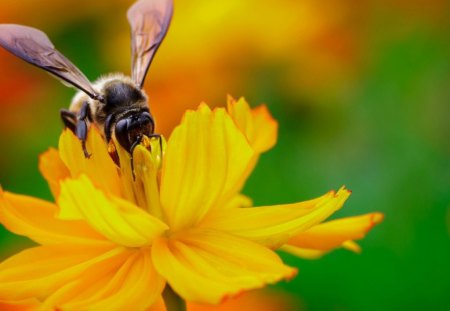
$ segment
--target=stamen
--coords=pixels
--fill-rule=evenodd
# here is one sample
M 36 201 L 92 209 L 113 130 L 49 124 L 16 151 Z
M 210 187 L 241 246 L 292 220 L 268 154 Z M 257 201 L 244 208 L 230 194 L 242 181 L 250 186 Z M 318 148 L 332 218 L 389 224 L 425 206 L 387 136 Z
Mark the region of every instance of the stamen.
M 143 138 L 143 136 L 138 136 L 136 140 L 132 145 L 130 149 L 130 153 L 131 159 L 130 157 L 131 164 L 131 168 L 133 179 L 134 182 L 136 179 L 134 169 L 134 161 L 133 154 L 134 150 L 141 142 Z

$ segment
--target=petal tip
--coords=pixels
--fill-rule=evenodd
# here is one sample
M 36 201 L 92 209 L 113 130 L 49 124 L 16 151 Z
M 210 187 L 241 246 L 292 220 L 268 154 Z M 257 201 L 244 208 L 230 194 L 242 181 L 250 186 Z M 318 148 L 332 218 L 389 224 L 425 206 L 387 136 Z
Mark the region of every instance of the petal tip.
M 232 299 L 236 299 L 240 297 L 247 292 L 249 291 L 247 290 L 241 290 L 235 293 L 229 293 L 224 295 L 220 300 L 219 305 L 221 305 L 226 302 Z
M 69 129 L 68 128 L 64 128 L 61 133 L 60 136 L 60 141 L 64 139 L 72 139 L 76 138 L 75 134 Z
M 384 219 L 384 214 L 379 212 L 377 212 L 372 215 L 372 221 L 374 224 L 378 224 L 382 222 Z
M 346 199 L 352 194 L 352 190 L 348 189 L 344 184 L 336 193 L 335 191 L 335 197 L 339 197 L 341 196 Z
M 53 147 L 49 147 L 47 150 L 39 154 L 38 159 L 39 157 L 39 161 L 40 160 L 46 156 L 44 155 L 46 155 L 50 153 L 58 152 L 58 150 L 57 149 Z
M 384 214 L 379 212 L 378 212 L 371 214 L 369 224 L 366 230 L 366 233 L 370 231 L 374 226 L 381 223 L 384 219 Z
M 357 243 L 352 240 L 348 240 L 348 241 L 343 242 L 342 247 L 357 254 L 361 254 L 362 253 L 362 249 Z
M 224 294 L 220 300 L 219 301 L 219 305 L 220 305 L 226 302 L 231 299 L 235 299 L 240 297 L 249 291 L 261 288 L 265 285 L 261 285 L 263 286 L 252 288 L 246 289 L 242 289 L 235 292 L 229 293 Z M 298 274 L 298 272 L 299 272 L 297 268 L 288 267 L 289 272 L 283 277 L 278 278 L 277 281 L 283 280 L 290 281 L 295 278 Z M 271 283 L 272 282 L 270 282 L 266 284 L 266 285 Z
M 299 272 L 298 268 L 291 268 L 291 272 L 287 277 L 286 275 L 286 280 L 289 281 L 290 281 L 295 278 L 298 274 Z
M 350 193 L 354 192 L 353 191 L 349 189 L 348 189 L 346 185 L 342 185 L 344 186 L 341 186 L 339 190 L 338 189 L 338 193 L 340 191 L 344 191 Z
M 228 93 L 226 97 L 228 105 L 229 104 L 233 104 L 237 101 L 236 100 L 232 95 Z
M 205 102 L 201 102 L 199 106 L 198 105 L 198 110 L 202 112 L 210 112 L 211 110 L 207 103 Z
M 265 104 L 261 104 L 253 109 L 252 110 L 252 114 L 257 115 L 259 115 L 267 121 L 267 122 L 272 123 L 274 123 L 278 128 L 278 123 L 273 117 L 267 105 Z
M 214 115 L 215 118 L 218 115 L 226 115 L 226 112 L 224 108 L 222 107 L 215 107 L 215 109 L 214 107 L 212 111 Z

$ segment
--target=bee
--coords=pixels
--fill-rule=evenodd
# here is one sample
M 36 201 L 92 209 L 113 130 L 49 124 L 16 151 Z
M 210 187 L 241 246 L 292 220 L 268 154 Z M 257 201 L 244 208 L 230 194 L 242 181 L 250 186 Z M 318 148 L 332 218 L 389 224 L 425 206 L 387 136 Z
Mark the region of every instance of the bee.
M 79 90 L 72 100 L 69 109 L 61 109 L 60 114 L 65 127 L 73 131 L 81 142 L 85 157 L 90 157 L 86 144 L 89 125 L 95 124 L 108 144 L 114 136 L 120 145 L 132 154 L 134 149 L 141 141 L 144 136 L 161 138 L 155 131 L 155 122 L 149 108 L 147 96 L 143 89 L 144 81 L 155 54 L 160 46 L 167 33 L 173 13 L 173 0 L 139 0 L 128 10 L 127 17 L 131 27 L 131 44 L 132 50 L 131 69 L 131 78 L 121 74 L 112 74 L 101 78 L 91 84 L 86 76 L 70 61 L 56 49 L 45 33 L 37 29 L 21 25 L 7 24 L 0 24 L 0 46 L 27 62 L 40 68 L 50 73 L 67 85 Z

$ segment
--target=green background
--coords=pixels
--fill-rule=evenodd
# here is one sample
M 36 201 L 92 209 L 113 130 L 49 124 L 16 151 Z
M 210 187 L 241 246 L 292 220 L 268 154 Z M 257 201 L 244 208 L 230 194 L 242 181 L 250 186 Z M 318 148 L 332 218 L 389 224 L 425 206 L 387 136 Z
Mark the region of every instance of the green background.
M 385 221 L 360 242 L 364 252 L 359 255 L 343 250 L 338 250 L 316 261 L 301 260 L 288 255 L 282 255 L 288 264 L 299 267 L 300 273 L 294 280 L 274 286 L 274 291 L 284 291 L 294 296 L 300 309 L 315 310 L 450 310 L 450 302 L 450 39 L 448 14 L 440 12 L 439 21 L 434 20 L 432 14 L 426 18 L 421 15 L 420 5 L 414 15 L 387 9 L 381 5 L 374 7 L 362 36 L 366 45 L 359 55 L 363 61 L 355 77 L 344 91 L 330 93 L 326 87 L 304 95 L 288 92 L 282 87 L 283 67 L 277 63 L 254 66 L 246 74 L 254 77 L 250 85 L 242 85 L 239 89 L 252 105 L 265 101 L 279 124 L 279 139 L 275 148 L 263 156 L 243 191 L 254 199 L 255 205 L 289 203 L 312 198 L 344 184 L 354 192 L 343 209 L 332 217 L 343 217 L 377 211 L 385 213 Z M 35 90 L 19 103 L 12 105 L 4 102 L 3 117 L 10 115 L 16 127 L 2 128 L 0 135 L 0 183 L 4 189 L 51 200 L 51 195 L 37 168 L 38 154 L 52 146 L 56 146 L 61 127 L 57 109 L 67 106 L 73 93 L 35 69 L 29 68 L 30 75 L 44 79 L 47 91 Z M 90 16 L 75 18 L 64 25 L 52 39 L 76 64 L 83 64 L 83 70 L 89 78 L 120 68 L 112 68 L 103 60 L 100 35 L 98 19 L 106 18 L 100 9 Z M 30 242 L 0 228 L 0 251 L 3 259 Z M 225 94 L 220 93 L 210 100 L 216 103 L 224 102 Z M 151 77 L 147 83 L 149 94 L 154 86 Z M 11 56 L 8 61 L 17 61 Z

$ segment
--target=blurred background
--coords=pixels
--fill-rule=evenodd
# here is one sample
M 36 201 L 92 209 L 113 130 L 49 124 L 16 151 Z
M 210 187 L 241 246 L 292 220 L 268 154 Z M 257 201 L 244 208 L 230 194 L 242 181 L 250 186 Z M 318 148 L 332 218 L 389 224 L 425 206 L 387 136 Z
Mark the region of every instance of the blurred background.
M 172 25 L 147 77 L 145 88 L 148 93 L 158 132 L 169 135 L 186 108 L 194 108 L 202 101 L 218 106 L 225 104 L 227 94 L 246 97 L 251 105 L 266 103 L 281 126 L 277 147 L 262 157 L 244 192 L 253 198 L 256 205 L 294 202 L 315 197 L 344 184 L 353 190 L 353 195 L 336 217 L 341 217 L 379 211 L 385 213 L 385 221 L 371 232 L 361 243 L 363 250 L 360 256 L 340 249 L 316 261 L 307 261 L 283 255 L 287 263 L 299 267 L 300 273 L 294 280 L 271 287 L 269 292 L 285 302 L 272 310 L 450 310 L 450 91 L 450 2 L 446 0 L 324 0 L 233 0 L 221 1 L 199 0 L 175 0 L 175 12 Z M 0 184 L 6 190 L 51 199 L 51 195 L 37 168 L 38 155 L 51 146 L 56 146 L 61 127 L 58 110 L 68 106 L 75 92 L 44 73 L 0 49 Z M 88 1 L 30 0 L 0 0 L 0 23 L 17 23 L 36 27 L 46 32 L 58 48 L 92 80 L 107 72 L 130 72 L 129 28 L 124 14 L 133 0 Z M 0 257 L 4 258 L 31 242 L 13 235 L 0 228 Z

